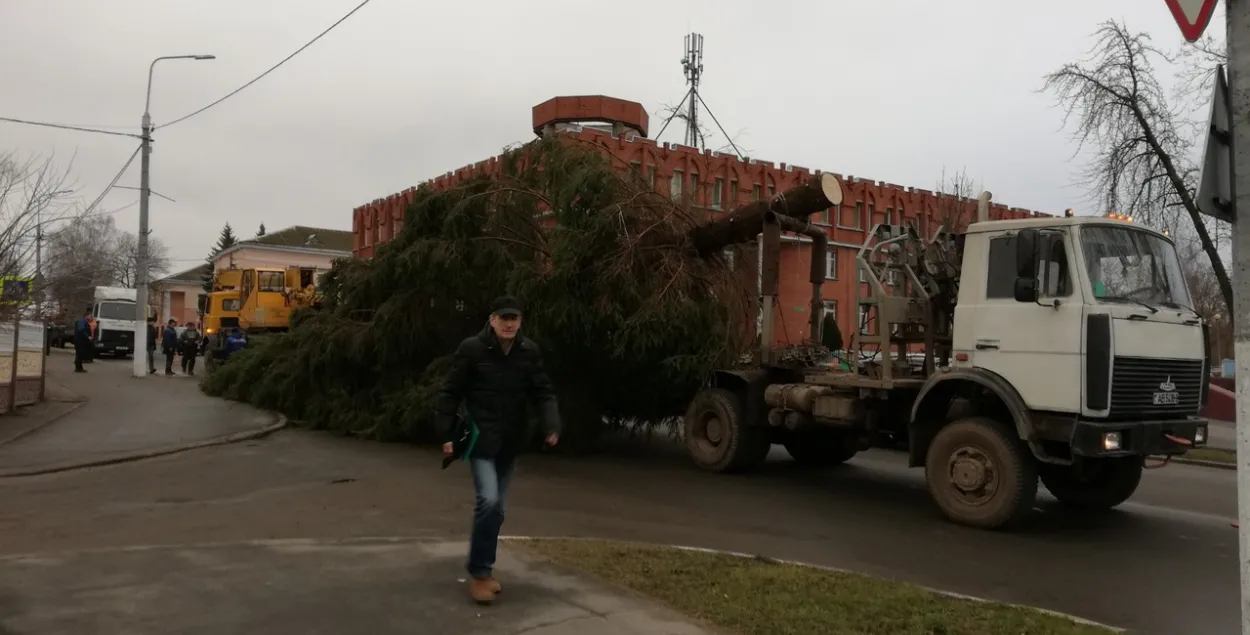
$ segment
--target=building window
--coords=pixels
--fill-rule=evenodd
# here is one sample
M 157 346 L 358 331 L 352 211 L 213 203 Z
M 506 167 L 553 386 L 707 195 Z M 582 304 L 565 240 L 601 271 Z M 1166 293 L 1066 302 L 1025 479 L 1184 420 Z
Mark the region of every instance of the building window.
M 831 225 L 837 222 L 840 215 L 840 205 L 836 205 L 817 214 L 816 224 Z
M 871 332 L 869 317 L 869 305 L 864 304 L 860 304 L 858 308 L 858 329 L 861 334 L 869 335 Z
M 823 313 L 822 318 L 831 316 L 836 322 L 837 318 L 837 300 L 825 300 L 823 303 Z
M 767 192 L 768 196 L 770 199 L 774 196 L 775 190 L 775 188 L 773 184 L 769 184 L 767 187 Z
M 700 187 L 699 177 L 698 173 L 691 172 L 690 177 L 690 185 L 688 191 L 691 203 L 696 205 L 700 203 L 699 199 Z
M 901 206 L 899 206 L 896 211 L 897 211 L 898 225 L 906 224 L 907 220 L 904 208 Z
M 894 220 L 894 209 L 887 206 L 885 213 L 884 222 L 888 225 L 892 225 L 896 224 Z
M 657 186 L 656 179 L 656 167 L 652 165 L 653 166 L 647 166 L 646 171 L 646 182 L 650 188 L 654 188 Z
M 754 184 L 752 192 L 753 200 L 757 201 L 761 200 L 761 184 Z
M 735 209 L 738 205 L 738 180 L 730 180 L 729 201 L 730 209 Z
M 724 181 L 724 178 L 717 177 L 714 181 L 712 191 L 712 199 L 710 204 L 713 209 L 722 209 L 722 201 Z
M 857 201 L 851 211 L 852 216 L 848 221 L 844 221 L 839 225 L 842 227 L 859 230 L 863 228 L 863 201 Z
M 671 178 L 670 179 L 670 196 L 676 201 L 682 197 L 684 178 L 684 172 L 681 170 L 674 170 Z
M 837 280 L 837 252 L 836 248 L 830 247 L 825 255 L 826 256 L 825 269 L 825 275 L 826 279 L 833 280 Z
M 873 226 L 881 222 L 878 218 L 875 213 L 875 204 L 869 203 L 867 208 L 868 216 L 870 220 L 870 226 Z

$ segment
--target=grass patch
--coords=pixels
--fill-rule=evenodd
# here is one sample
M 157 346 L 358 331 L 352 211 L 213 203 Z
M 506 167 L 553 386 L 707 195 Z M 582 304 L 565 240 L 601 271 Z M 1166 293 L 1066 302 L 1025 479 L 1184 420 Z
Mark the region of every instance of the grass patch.
M 1184 454 L 1182 458 L 1186 459 L 1207 461 L 1221 463 L 1232 464 L 1236 464 L 1236 453 L 1232 451 L 1228 450 L 1209 448 L 1190 449 Z
M 1032 609 L 944 597 L 912 585 L 857 575 L 724 555 L 602 541 L 560 540 L 538 540 L 513 543 L 524 549 L 541 554 L 557 564 L 574 568 L 652 597 L 688 615 L 743 635 L 1105 635 L 1112 632 L 1100 627 L 1085 625 Z

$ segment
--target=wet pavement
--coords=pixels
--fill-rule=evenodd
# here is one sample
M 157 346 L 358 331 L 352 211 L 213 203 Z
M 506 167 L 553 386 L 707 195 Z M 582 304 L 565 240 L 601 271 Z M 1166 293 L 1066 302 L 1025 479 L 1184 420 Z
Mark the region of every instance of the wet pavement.
M 703 474 L 690 467 L 678 449 L 658 441 L 648 445 L 627 443 L 603 455 L 583 458 L 525 457 L 516 476 L 505 534 L 587 536 L 702 546 L 833 566 L 997 600 L 1043 607 L 1153 635 L 1238 633 L 1237 532 L 1229 525 L 1236 512 L 1234 472 L 1179 464 L 1148 473 L 1135 500 L 1114 512 L 1082 516 L 1063 511 L 1044 495 L 1032 523 L 1011 534 L 962 529 L 941 520 L 925 493 L 922 472 L 905 468 L 902 455 L 869 451 L 839 470 L 801 470 L 778 451 L 760 474 L 738 477 Z M 13 554 L 139 545 L 245 541 L 261 539 L 415 536 L 462 540 L 468 528 L 472 504 L 470 479 L 461 465 L 442 472 L 436 452 L 289 429 L 268 439 L 107 468 L 4 481 L 0 493 L 0 553 Z
M 343 633 L 449 635 L 525 634 L 530 635 L 704 635 L 708 632 L 674 613 L 636 597 L 503 550 L 495 572 L 506 588 L 493 605 L 482 608 L 469 600 L 462 566 L 466 543 L 408 539 L 392 540 L 369 539 L 345 541 L 281 540 L 226 544 L 120 549 L 0 558 L 0 633 L 43 635 L 86 632 L 102 635 L 178 635 L 234 633 L 296 634 Z
M 13 441 L 0 444 L 0 473 L 38 469 L 75 462 L 105 460 L 137 452 L 169 448 L 259 428 L 274 423 L 276 416 L 243 404 L 210 398 L 199 390 L 197 377 L 153 375 L 143 379 L 132 378 L 132 360 L 99 359 L 86 366 L 88 373 L 73 373 L 73 354 L 54 349 L 48 358 L 50 386 L 62 386 L 85 401 L 71 412 Z

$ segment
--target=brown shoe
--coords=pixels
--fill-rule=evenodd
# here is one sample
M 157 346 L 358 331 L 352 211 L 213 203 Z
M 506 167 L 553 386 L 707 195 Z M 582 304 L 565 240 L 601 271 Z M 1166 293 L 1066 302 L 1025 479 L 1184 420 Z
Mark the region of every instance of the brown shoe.
M 495 598 L 495 586 L 492 582 L 492 578 L 480 578 L 472 577 L 469 583 L 469 594 L 474 601 L 480 604 L 490 604 Z
M 487 579 L 489 586 L 493 593 L 498 594 L 502 593 L 502 588 L 500 582 L 492 576 Z

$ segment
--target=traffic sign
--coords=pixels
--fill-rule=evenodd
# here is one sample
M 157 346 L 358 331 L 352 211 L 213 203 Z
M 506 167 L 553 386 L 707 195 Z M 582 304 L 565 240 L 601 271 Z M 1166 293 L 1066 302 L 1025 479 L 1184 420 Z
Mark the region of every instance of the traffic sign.
M 1208 25 L 1212 16 L 1217 0 L 1165 0 L 1186 40 L 1190 42 L 1195 42 L 1200 38 Z
M 1214 74 L 1210 117 L 1198 188 L 1195 201 L 1201 213 L 1225 222 L 1235 222 L 1236 214 L 1233 181 L 1233 163 L 1232 146 L 1233 124 L 1230 114 L 1229 92 L 1224 66 L 1218 65 Z

